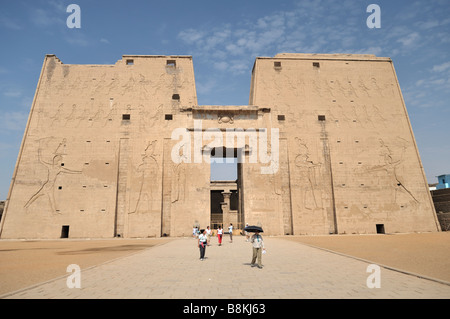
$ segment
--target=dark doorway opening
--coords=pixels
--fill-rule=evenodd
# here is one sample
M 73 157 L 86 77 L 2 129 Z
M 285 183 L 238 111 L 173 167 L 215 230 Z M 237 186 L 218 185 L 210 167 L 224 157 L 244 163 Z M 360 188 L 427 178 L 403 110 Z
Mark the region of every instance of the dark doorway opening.
M 385 234 L 385 231 L 384 224 L 376 224 L 377 235 L 378 234 Z
M 69 225 L 63 225 L 61 231 L 61 238 L 69 238 Z
M 211 190 L 211 228 L 216 230 L 219 226 L 223 227 L 223 215 L 222 206 L 221 204 L 224 200 L 224 198 L 221 190 Z

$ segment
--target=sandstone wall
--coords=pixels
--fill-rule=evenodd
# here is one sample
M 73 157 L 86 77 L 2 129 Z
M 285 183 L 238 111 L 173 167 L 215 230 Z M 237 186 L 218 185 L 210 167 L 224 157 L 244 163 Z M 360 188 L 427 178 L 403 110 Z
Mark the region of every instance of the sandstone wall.
M 281 54 L 271 58 L 257 58 L 252 73 L 249 105 L 236 106 L 198 105 L 197 101 L 192 58 L 188 56 L 125 56 L 114 65 L 66 65 L 53 55 L 46 56 L 41 72 L 1 223 L 1 238 L 59 238 L 69 225 L 68 236 L 72 238 L 101 237 L 127 237 L 190 236 L 194 223 L 206 228 L 211 222 L 210 199 L 210 159 L 212 150 L 229 151 L 239 159 L 237 188 L 239 193 L 238 211 L 232 218 L 239 224 L 261 224 L 268 235 L 295 234 L 375 233 L 381 224 L 386 232 L 439 231 L 439 225 L 393 65 L 391 59 L 365 55 L 325 55 Z

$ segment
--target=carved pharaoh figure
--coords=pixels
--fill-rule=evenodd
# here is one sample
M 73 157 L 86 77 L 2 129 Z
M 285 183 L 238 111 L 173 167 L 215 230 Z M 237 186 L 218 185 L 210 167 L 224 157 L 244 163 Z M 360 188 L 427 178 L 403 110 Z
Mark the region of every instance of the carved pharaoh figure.
M 41 148 L 38 149 L 38 156 L 39 162 L 45 166 L 47 170 L 47 177 L 41 186 L 29 199 L 24 206 L 25 208 L 29 208 L 36 200 L 42 196 L 46 196 L 48 198 L 50 206 L 52 213 L 55 213 L 57 211 L 54 193 L 55 189 L 55 184 L 57 177 L 61 174 L 79 174 L 83 172 L 69 169 L 63 166 L 63 155 L 64 151 L 61 153 L 60 147 L 65 148 L 65 139 L 58 145 L 58 146 L 53 155 L 51 162 L 43 161 L 41 153 Z
M 321 164 L 310 160 L 310 156 L 308 148 L 305 142 L 298 138 L 296 138 L 298 153 L 295 158 L 295 169 L 298 175 L 298 180 L 300 185 L 301 193 L 301 208 L 311 209 L 322 208 L 321 196 L 319 196 L 321 192 L 317 187 L 316 172 L 317 169 L 320 168 Z
M 154 182 L 158 175 L 158 163 L 155 157 L 155 149 L 157 141 L 155 140 L 148 144 L 142 156 L 141 162 L 137 169 L 139 176 L 139 182 L 138 197 L 134 206 L 130 212 L 130 214 L 137 213 L 145 213 L 150 212 L 157 207 L 153 207 L 153 201 L 157 198 L 156 194 L 157 190 L 157 183 Z

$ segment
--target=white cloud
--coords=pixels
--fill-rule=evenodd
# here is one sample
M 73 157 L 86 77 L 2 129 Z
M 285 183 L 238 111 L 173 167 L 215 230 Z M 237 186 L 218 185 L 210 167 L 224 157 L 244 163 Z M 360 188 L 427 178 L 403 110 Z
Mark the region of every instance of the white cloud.
M 415 32 L 413 32 L 397 40 L 397 42 L 399 42 L 403 44 L 405 46 L 411 46 L 414 44 L 418 43 L 418 41 L 420 38 L 420 37 L 419 33 Z
M 250 72 L 252 65 L 247 62 L 249 61 L 237 60 L 233 60 L 235 61 L 231 61 L 229 70 L 230 69 L 234 74 L 245 74 Z
M 204 82 L 202 81 L 196 81 L 196 88 L 198 93 L 201 94 L 205 95 L 208 94 L 213 91 L 213 90 L 216 86 L 216 81 L 214 80 L 209 80 Z
M 60 13 L 58 14 L 53 14 L 54 10 L 43 9 L 39 8 L 36 8 L 30 12 L 31 18 L 30 20 L 37 26 L 40 27 L 46 27 L 50 26 L 54 24 L 64 24 L 65 26 L 66 21 L 62 18 Z
M 439 79 L 437 79 L 430 81 L 430 85 L 431 84 L 436 86 L 445 84 L 447 81 L 445 79 L 441 78 Z
M 11 89 L 4 92 L 3 91 L 3 95 L 7 97 L 9 97 L 16 98 L 21 96 L 22 94 L 23 93 L 19 90 Z
M 24 112 L 7 112 L 3 114 L 3 115 L 0 119 L 0 127 L 2 130 L 13 131 L 23 131 L 26 125 L 26 124 L 28 117 L 28 113 Z
M 184 29 L 177 36 L 185 43 L 193 47 L 195 54 L 203 59 L 217 59 L 228 62 L 227 69 L 223 63 L 216 65 L 216 69 L 230 72 L 234 74 L 240 74 L 246 70 L 251 69 L 252 64 L 251 60 L 256 56 L 272 56 L 277 53 L 284 52 L 325 53 L 368 53 L 378 55 L 384 53 L 383 44 L 374 44 L 374 41 L 367 41 L 359 35 L 366 29 L 365 21 L 361 22 L 361 27 L 357 28 L 358 14 L 357 7 L 353 1 L 346 1 L 339 6 L 334 5 L 331 1 L 303 1 L 295 4 L 290 10 L 273 12 L 256 19 L 243 19 L 233 25 L 223 24 L 212 29 L 203 27 Z M 419 38 L 419 34 L 409 34 L 407 29 L 398 29 L 398 34 L 405 45 L 413 45 Z M 240 63 L 235 63 L 231 66 L 230 58 L 237 61 L 245 61 L 250 64 L 245 67 Z M 364 9 L 361 14 L 365 15 Z
M 439 26 L 440 24 L 439 22 L 435 20 L 435 21 L 418 22 L 417 24 L 419 27 L 420 28 L 426 30 Z
M 33 101 L 33 97 L 27 96 L 23 96 L 22 98 L 19 106 L 25 108 L 25 109 L 29 109 L 31 106 Z
M 259 28 L 264 29 L 271 28 L 269 29 L 276 28 L 280 28 L 284 26 L 285 22 L 285 16 L 283 12 L 278 12 L 278 13 L 258 19 L 256 26 Z
M 89 41 L 87 37 L 83 34 L 78 32 L 70 32 L 66 34 L 65 39 L 69 44 L 77 46 L 87 46 L 89 45 Z
M 233 43 L 231 43 L 225 46 L 226 50 L 232 55 L 241 55 L 245 54 L 245 48 L 237 45 Z
M 196 30 L 191 28 L 191 29 L 184 30 L 182 31 L 178 34 L 178 38 L 189 44 L 194 44 L 203 38 L 205 34 L 203 31 Z
M 0 25 L 1 25 L 11 30 L 22 30 L 23 28 L 23 26 L 14 20 L 8 17 L 4 16 L 0 16 Z
M 242 18 L 233 24 L 221 23 L 212 28 L 208 26 L 200 26 L 183 30 L 178 33 L 178 38 L 189 47 L 190 51 L 207 64 L 215 63 L 215 70 L 226 72 L 232 75 L 239 75 L 251 70 L 254 56 L 271 56 L 283 52 L 316 53 L 339 53 L 372 54 L 378 56 L 397 57 L 414 56 L 416 63 L 423 55 L 422 50 L 432 43 L 445 43 L 449 37 L 442 25 L 450 24 L 450 19 L 444 17 L 434 18 L 439 10 L 433 7 L 433 10 L 424 12 L 424 8 L 428 10 L 426 5 L 409 6 L 405 4 L 401 15 L 383 10 L 383 17 L 385 22 L 380 30 L 368 30 L 365 21 L 367 15 L 365 6 L 353 0 L 345 0 L 339 6 L 328 0 L 304 0 L 296 3 L 285 10 L 274 11 L 255 18 Z M 450 66 L 445 65 L 434 66 L 434 71 L 449 70 Z M 439 78 L 433 78 L 434 83 L 445 85 Z M 429 30 L 439 30 L 429 34 Z
M 383 51 L 384 50 L 380 47 L 369 47 L 369 48 L 357 50 L 356 50 L 351 53 L 358 54 L 373 54 L 377 56 L 381 56 L 380 55 Z
M 450 62 L 445 62 L 445 63 L 438 65 L 433 66 L 433 69 L 432 70 L 436 72 L 442 72 L 448 69 L 450 69 Z
M 214 63 L 214 68 L 218 70 L 223 71 L 227 69 L 228 67 L 228 63 L 224 61 L 220 61 L 222 62 L 218 62 Z
M 64 12 L 65 14 L 67 7 L 67 3 L 65 6 L 62 2 L 54 0 L 48 0 L 48 4 L 53 7 L 56 11 L 60 12 Z
M 105 38 L 101 38 L 100 41 L 102 43 L 106 44 L 110 44 L 109 40 Z
M 201 43 L 201 49 L 207 51 L 212 50 L 216 47 L 221 45 L 223 43 L 228 40 L 231 35 L 231 30 L 226 27 L 222 29 L 214 32 L 213 32 L 211 36 L 206 37 Z M 193 38 L 203 36 L 199 34 L 198 34 L 193 36 L 195 37 Z

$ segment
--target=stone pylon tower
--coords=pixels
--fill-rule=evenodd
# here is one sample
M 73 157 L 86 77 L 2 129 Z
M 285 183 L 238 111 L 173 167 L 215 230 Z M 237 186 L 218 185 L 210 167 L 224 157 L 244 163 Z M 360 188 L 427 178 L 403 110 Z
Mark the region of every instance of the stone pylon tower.
M 191 234 L 194 223 L 205 227 L 211 223 L 211 199 L 210 160 L 212 156 L 235 157 L 237 161 L 237 179 L 233 185 L 238 198 L 235 209 L 228 207 L 230 192 L 222 205 L 226 209 L 214 215 L 215 220 L 231 222 L 239 229 L 246 223 L 262 225 L 267 234 L 281 235 L 403 232 L 440 230 L 404 102 L 391 59 L 365 55 L 279 54 L 274 57 L 257 57 L 253 68 L 249 104 L 240 106 L 198 105 L 191 56 L 143 56 L 125 55 L 115 65 L 67 65 L 51 54 L 45 58 L 13 176 L 1 225 L 1 238 L 53 238 L 186 236 Z

